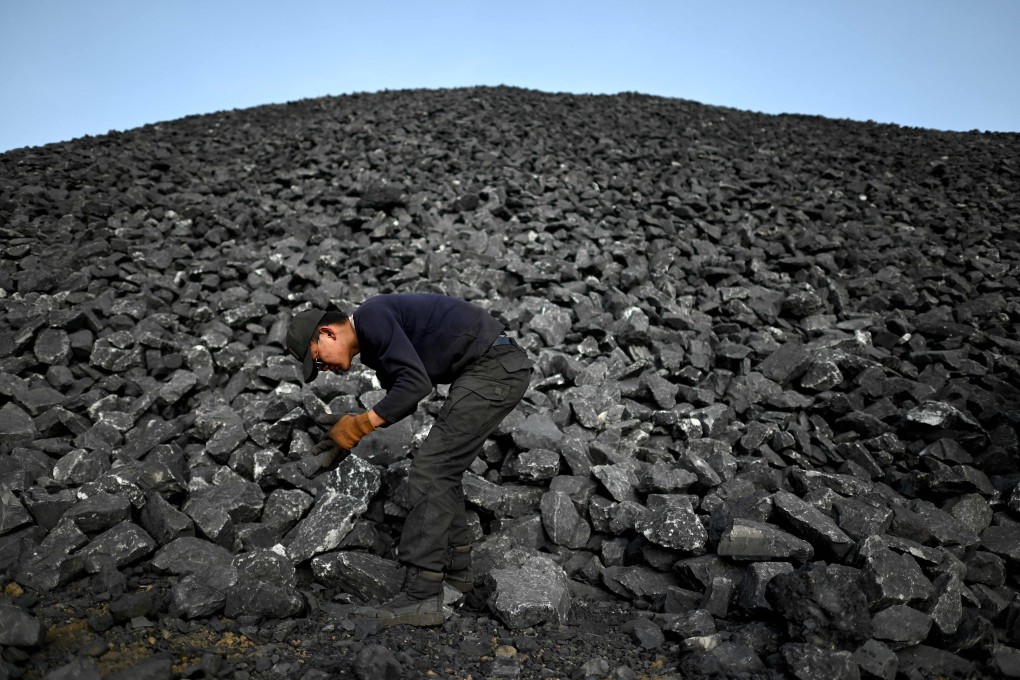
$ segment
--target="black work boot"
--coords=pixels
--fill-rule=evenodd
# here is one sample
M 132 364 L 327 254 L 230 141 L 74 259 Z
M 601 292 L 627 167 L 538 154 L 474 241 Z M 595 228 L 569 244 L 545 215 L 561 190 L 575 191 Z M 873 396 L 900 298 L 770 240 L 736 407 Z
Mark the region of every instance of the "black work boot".
M 450 551 L 450 556 L 445 579 L 448 584 L 465 594 L 469 593 L 474 588 L 474 577 L 471 558 L 471 546 L 451 546 Z
M 443 603 L 443 573 L 425 571 L 409 565 L 402 592 L 383 604 L 372 607 L 361 607 L 352 612 L 352 618 L 375 619 L 385 626 L 403 624 L 417 626 L 433 626 L 440 625 L 454 613 Z

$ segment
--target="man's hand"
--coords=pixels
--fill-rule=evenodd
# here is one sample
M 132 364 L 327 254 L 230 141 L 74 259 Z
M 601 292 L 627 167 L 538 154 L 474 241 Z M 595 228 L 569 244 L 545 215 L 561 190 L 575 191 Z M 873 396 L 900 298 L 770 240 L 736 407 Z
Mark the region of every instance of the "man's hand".
M 355 416 L 345 415 L 332 427 L 329 433 L 331 440 L 342 449 L 349 450 L 353 449 L 362 438 L 376 429 L 370 418 L 369 411 Z
M 347 457 L 349 451 L 341 450 L 331 439 L 327 438 L 314 446 L 311 451 L 312 455 L 317 459 L 318 467 L 311 475 L 311 479 L 337 468 L 342 461 Z
M 311 448 L 312 455 L 318 456 L 324 453 L 331 453 L 333 449 L 340 448 L 330 439 L 324 439 Z

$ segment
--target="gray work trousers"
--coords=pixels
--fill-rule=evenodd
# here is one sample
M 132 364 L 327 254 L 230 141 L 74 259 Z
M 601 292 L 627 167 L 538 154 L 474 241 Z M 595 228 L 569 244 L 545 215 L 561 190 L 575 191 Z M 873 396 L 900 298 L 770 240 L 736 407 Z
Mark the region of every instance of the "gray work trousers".
M 462 476 L 477 456 L 486 438 L 520 401 L 528 388 L 533 363 L 517 344 L 492 345 L 451 384 L 449 393 L 428 435 L 413 458 L 409 474 L 409 496 L 412 506 L 405 520 L 397 552 L 399 561 L 426 571 L 441 572 L 447 563 L 449 548 L 469 544 Z

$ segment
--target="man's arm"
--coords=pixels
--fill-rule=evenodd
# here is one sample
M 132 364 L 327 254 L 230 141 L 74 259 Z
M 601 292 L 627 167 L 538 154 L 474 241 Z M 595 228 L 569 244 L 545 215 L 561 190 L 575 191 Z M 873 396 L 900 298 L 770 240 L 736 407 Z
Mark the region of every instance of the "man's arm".
M 431 393 L 433 386 L 421 359 L 403 329 L 388 309 L 363 309 L 359 318 L 359 329 L 365 343 L 372 345 L 375 362 L 369 366 L 387 378 L 383 383 L 388 393 L 373 408 L 375 415 L 388 424 L 396 422 L 411 414 L 417 409 L 419 402 Z

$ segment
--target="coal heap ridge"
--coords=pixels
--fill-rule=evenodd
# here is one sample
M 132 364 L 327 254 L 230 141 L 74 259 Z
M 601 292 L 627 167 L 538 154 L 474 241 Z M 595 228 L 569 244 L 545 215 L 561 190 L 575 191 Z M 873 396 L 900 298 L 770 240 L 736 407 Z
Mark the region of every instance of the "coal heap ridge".
M 0 608 L 3 677 L 423 677 L 773 677 L 777 678 L 1020 677 L 1020 363 L 1020 135 L 945 132 L 793 115 L 771 116 L 643 95 L 584 96 L 499 88 L 393 91 L 326 98 L 200 116 L 0 155 L 0 561 L 5 589 Z M 443 399 L 442 386 L 411 417 L 366 439 L 335 473 L 312 480 L 307 463 L 321 413 L 367 408 L 383 395 L 369 370 L 304 385 L 283 347 L 288 315 L 308 305 L 350 307 L 371 294 L 436 291 L 475 301 L 500 319 L 537 362 L 529 393 L 464 476 L 476 542 L 477 587 L 459 615 L 438 630 L 379 629 L 350 622 L 349 607 L 391 596 L 402 580 L 391 550 L 404 513 L 407 464 Z

